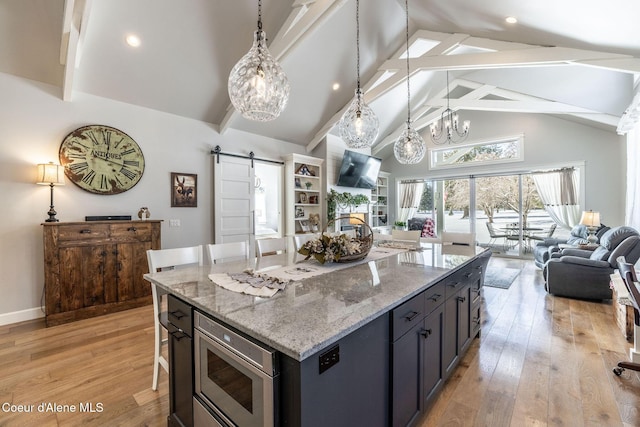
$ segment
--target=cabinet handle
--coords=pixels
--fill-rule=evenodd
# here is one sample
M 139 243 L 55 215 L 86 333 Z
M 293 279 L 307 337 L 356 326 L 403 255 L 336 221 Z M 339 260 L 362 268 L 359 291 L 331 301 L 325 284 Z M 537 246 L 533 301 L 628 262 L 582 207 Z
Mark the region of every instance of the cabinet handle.
M 465 274 L 466 279 L 467 278 L 469 278 L 474 274 L 470 272 L 470 273 Z
M 480 323 L 480 319 L 478 318 L 474 318 L 473 321 L 475 324 L 479 325 Z
M 449 283 L 448 286 L 453 287 L 457 287 L 460 283 L 461 282 L 456 282 L 454 283 Z
M 135 227 L 130 227 L 129 226 L 128 231 L 136 232 L 137 230 L 137 228 Z
M 428 336 L 432 334 L 432 330 L 430 329 L 422 329 L 420 333 L 424 338 L 428 338 Z
M 439 300 L 437 299 L 440 299 L 442 295 L 438 294 L 435 294 L 428 298 L 431 300 L 435 302 Z
M 179 341 L 180 340 L 186 337 L 188 337 L 187 336 L 182 329 L 178 329 L 177 331 L 174 331 L 170 333 L 172 336 L 174 338 Z
M 458 302 L 465 302 L 466 300 L 466 298 L 464 297 L 458 297 Z
M 178 310 L 170 312 L 172 315 L 178 319 L 180 319 L 185 316 L 185 314 Z
M 83 229 L 78 232 L 81 234 L 91 234 L 91 230 L 89 229 Z
M 405 316 L 405 320 L 410 322 L 411 321 L 415 319 L 419 314 L 419 312 L 411 311 L 413 312 L 411 312 Z

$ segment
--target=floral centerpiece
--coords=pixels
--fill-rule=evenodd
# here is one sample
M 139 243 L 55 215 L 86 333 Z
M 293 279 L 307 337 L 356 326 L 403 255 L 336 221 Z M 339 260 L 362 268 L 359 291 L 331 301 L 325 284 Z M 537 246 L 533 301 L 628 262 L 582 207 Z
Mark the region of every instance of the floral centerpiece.
M 367 254 L 370 248 L 366 243 L 359 239 L 350 237 L 345 234 L 333 235 L 322 234 L 320 238 L 311 240 L 304 243 L 298 251 L 301 254 L 306 256 L 305 260 L 313 257 L 322 264 L 326 262 L 340 262 L 340 260 L 354 260 L 364 258 Z

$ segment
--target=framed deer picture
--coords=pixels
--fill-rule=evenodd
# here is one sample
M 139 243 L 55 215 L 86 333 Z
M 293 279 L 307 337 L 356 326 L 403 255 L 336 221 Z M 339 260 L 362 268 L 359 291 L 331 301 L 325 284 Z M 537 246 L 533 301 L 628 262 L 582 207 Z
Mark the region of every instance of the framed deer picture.
M 171 207 L 197 207 L 197 174 L 177 173 L 172 171 L 171 176 Z

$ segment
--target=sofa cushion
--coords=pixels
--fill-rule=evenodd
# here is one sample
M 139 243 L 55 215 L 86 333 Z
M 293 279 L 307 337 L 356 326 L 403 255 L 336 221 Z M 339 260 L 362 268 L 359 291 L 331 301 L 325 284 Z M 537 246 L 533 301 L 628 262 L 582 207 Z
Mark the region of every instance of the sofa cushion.
M 610 251 L 617 246 L 624 240 L 628 237 L 635 236 L 639 234 L 634 228 L 626 226 L 619 226 L 611 229 L 604 233 L 600 240 L 600 245 Z

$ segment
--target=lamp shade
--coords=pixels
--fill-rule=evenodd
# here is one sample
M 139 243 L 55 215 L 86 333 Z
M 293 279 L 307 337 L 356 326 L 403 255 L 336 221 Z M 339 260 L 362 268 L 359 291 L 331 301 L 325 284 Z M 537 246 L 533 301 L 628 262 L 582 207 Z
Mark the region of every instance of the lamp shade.
M 51 162 L 44 164 L 37 164 L 37 174 L 36 183 L 43 185 L 64 185 L 63 172 L 63 167 L 59 165 Z
M 363 213 L 352 213 L 351 215 L 350 213 L 349 223 L 352 224 L 356 225 L 364 223 L 365 218 L 365 214 Z
M 590 211 L 583 211 L 580 222 L 580 224 L 584 225 L 588 227 L 598 227 L 601 225 L 600 220 L 600 213 L 589 210 Z

